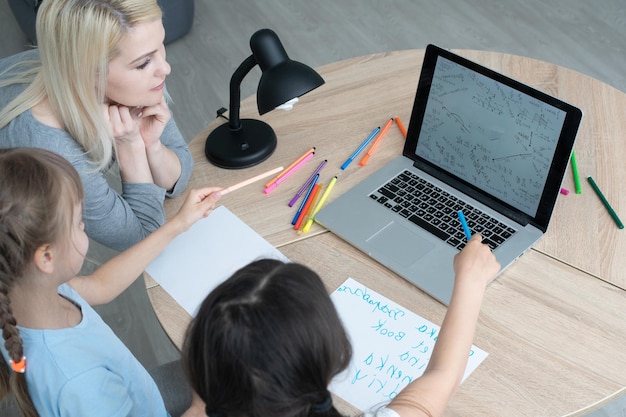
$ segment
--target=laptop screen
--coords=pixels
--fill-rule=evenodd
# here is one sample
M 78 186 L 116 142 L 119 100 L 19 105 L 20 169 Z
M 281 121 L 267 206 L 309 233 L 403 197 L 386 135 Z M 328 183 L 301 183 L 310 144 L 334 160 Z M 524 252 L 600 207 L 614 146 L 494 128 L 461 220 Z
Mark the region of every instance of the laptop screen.
M 571 150 L 578 124 L 574 130 L 564 129 L 568 118 L 567 108 L 573 107 L 520 83 L 475 64 L 470 65 L 455 56 L 445 57 L 438 53 L 435 57 L 425 61 L 411 121 L 409 136 L 415 136 L 413 147 L 415 157 L 433 168 L 435 172 L 441 171 L 475 190 L 480 190 L 504 205 L 516 209 L 534 220 L 545 207 L 546 192 L 553 194 L 551 212 Z

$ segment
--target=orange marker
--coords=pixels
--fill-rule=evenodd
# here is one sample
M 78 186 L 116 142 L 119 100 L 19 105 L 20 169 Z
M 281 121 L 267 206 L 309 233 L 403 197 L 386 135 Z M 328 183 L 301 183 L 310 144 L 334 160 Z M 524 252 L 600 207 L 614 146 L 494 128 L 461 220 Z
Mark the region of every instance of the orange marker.
M 292 168 L 305 158 L 311 153 L 315 151 L 315 147 L 313 147 L 310 149 L 299 158 L 290 165 L 279 174 L 270 181 L 269 182 L 265 184 L 265 188 L 269 187 L 271 185 L 281 177 L 291 170 Z
M 369 149 L 359 163 L 360 166 L 364 166 L 371 155 L 382 138 L 390 127 L 393 122 L 393 119 L 389 119 L 380 132 L 377 137 L 371 145 Z
M 404 137 L 406 140 L 407 134 L 407 132 L 403 124 L 399 118 L 399 117 L 395 116 L 395 121 Z
M 297 230 L 299 229 L 303 221 L 307 216 L 312 209 L 314 201 L 315 201 L 318 193 L 322 186 L 320 183 L 316 183 L 304 207 L 300 216 L 297 220 L 295 226 L 294 224 L 294 229 Z

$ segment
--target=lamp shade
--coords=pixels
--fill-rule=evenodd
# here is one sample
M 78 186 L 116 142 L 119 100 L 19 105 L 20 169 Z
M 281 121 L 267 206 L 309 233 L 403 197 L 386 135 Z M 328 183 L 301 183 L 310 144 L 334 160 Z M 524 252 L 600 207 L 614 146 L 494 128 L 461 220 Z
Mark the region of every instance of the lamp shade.
M 257 105 L 260 116 L 272 110 L 286 102 L 294 98 L 299 97 L 318 87 L 325 82 L 320 75 L 309 67 L 299 62 L 290 60 L 275 66 L 271 69 L 263 72 L 257 90 Z
M 205 143 L 205 156 L 215 165 L 223 168 L 234 169 L 245 168 L 258 164 L 270 156 L 276 148 L 277 138 L 272 128 L 263 121 L 251 119 L 240 119 L 240 86 L 243 79 L 255 65 L 259 65 L 262 72 L 257 91 L 257 108 L 261 115 L 287 103 L 286 108 L 297 98 L 324 84 L 323 78 L 310 67 L 289 58 L 276 34 L 268 29 L 261 29 L 253 34 L 250 40 L 252 54 L 242 62 L 232 75 L 230 83 L 230 93 L 229 122 L 218 127 L 209 134 Z
M 259 114 L 263 115 L 290 100 L 299 97 L 324 84 L 323 78 L 314 70 L 308 66 L 289 58 L 277 35 L 271 29 L 261 29 L 253 34 L 250 40 L 250 45 L 253 56 L 262 72 L 257 91 L 257 105 Z

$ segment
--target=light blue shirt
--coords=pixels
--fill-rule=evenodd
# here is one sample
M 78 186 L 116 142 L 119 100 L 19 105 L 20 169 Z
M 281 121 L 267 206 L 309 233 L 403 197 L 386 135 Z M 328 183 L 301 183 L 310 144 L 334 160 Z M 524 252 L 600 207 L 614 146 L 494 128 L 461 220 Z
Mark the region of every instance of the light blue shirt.
M 18 326 L 23 342 L 27 365 L 26 376 L 28 389 L 36 409 L 41 416 L 62 416 L 119 417 L 124 416 L 143 417 L 168 417 L 162 397 L 155 382 L 146 370 L 91 306 L 70 287 L 65 284 L 59 287 L 59 293 L 79 306 L 82 311 L 82 321 L 72 328 L 49 330 L 30 329 Z M 8 363 L 8 355 L 2 343 L 0 349 Z

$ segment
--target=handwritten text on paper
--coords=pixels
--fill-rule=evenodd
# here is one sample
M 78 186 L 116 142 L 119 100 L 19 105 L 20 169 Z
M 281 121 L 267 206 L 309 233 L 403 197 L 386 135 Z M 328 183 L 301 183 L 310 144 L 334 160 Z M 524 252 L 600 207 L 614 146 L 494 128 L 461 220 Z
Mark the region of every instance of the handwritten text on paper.
M 349 277 L 331 296 L 354 348 L 351 366 L 333 380 L 330 390 L 363 411 L 368 410 L 382 403 L 387 403 L 412 381 L 422 375 L 428 363 L 438 335 L 440 327 L 425 319 L 409 311 Z M 463 380 L 486 358 L 487 353 L 473 345 Z

